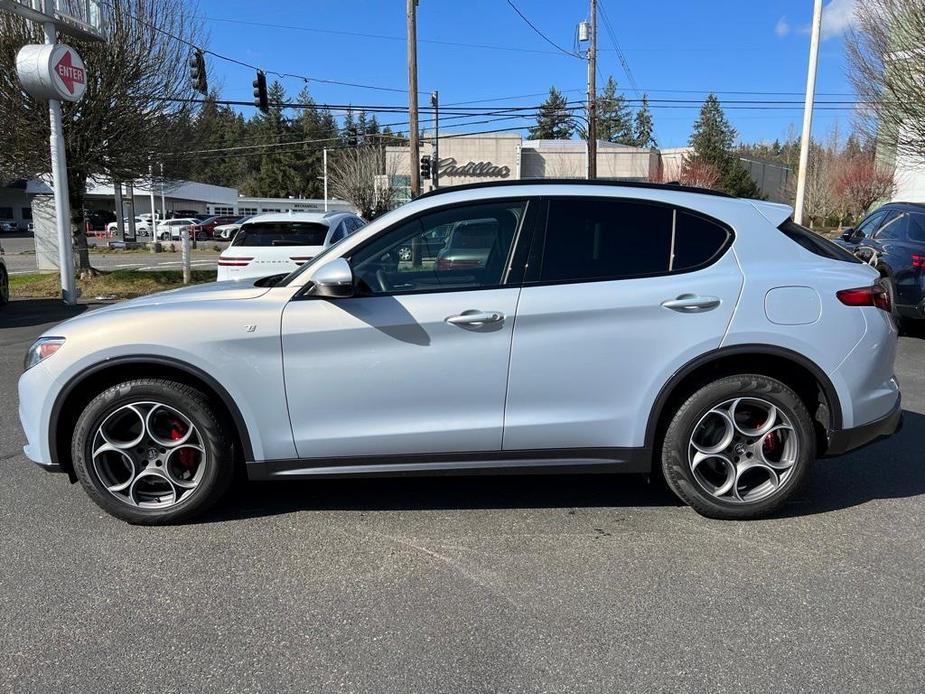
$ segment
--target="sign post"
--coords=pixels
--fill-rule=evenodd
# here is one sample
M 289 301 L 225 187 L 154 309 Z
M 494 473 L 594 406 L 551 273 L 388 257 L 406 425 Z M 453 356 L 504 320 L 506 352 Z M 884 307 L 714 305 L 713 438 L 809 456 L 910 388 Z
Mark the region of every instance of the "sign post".
M 25 91 L 35 98 L 47 100 L 49 109 L 51 170 L 55 207 L 62 298 L 66 304 L 74 305 L 77 299 L 66 160 L 62 121 L 61 101 L 77 102 L 83 97 L 87 84 L 87 74 L 82 60 L 74 49 L 62 43 L 57 43 L 58 31 L 90 40 L 103 40 L 102 17 L 98 3 L 94 0 L 86 2 L 80 8 L 85 16 L 76 16 L 57 6 L 56 0 L 43 0 L 40 11 L 34 7 L 35 3 L 16 2 L 12 0 L 0 0 L 0 8 L 41 23 L 43 28 L 45 43 L 41 45 L 27 45 L 21 48 L 16 57 L 17 74 Z

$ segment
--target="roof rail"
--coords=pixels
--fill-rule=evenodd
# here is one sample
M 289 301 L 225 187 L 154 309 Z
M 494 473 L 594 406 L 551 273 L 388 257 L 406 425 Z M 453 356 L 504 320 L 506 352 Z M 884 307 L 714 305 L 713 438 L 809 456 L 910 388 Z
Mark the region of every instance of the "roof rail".
M 428 197 L 450 192 L 489 188 L 523 185 L 583 185 L 665 190 L 708 195 L 729 198 L 736 197 L 724 192 L 700 187 L 681 185 L 677 182 L 663 183 L 657 183 L 603 179 L 567 179 L 545 178 L 526 178 L 509 180 L 479 182 L 475 183 L 449 186 L 435 189 L 423 194 L 416 199 Z

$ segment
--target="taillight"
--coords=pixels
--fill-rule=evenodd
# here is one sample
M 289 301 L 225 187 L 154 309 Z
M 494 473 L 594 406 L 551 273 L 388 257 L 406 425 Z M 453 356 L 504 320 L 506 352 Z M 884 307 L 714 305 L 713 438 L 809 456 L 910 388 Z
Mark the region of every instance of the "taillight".
M 912 254 L 912 268 L 925 268 L 925 256 Z
M 255 258 L 251 257 L 228 257 L 220 256 L 218 260 L 218 266 L 223 267 L 245 267 Z
M 883 285 L 882 280 L 868 287 L 863 287 L 840 290 L 836 294 L 837 298 L 844 304 L 850 306 L 874 306 L 887 312 L 891 312 L 892 308 L 889 290 Z

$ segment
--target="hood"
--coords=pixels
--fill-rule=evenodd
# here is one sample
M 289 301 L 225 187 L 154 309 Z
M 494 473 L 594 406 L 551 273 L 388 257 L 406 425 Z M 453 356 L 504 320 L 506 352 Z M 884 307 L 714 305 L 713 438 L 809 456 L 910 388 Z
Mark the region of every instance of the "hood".
M 72 318 L 56 327 L 79 321 L 86 317 L 130 309 L 184 303 L 195 303 L 214 300 L 240 300 L 257 298 L 269 291 L 269 287 L 255 287 L 255 282 L 262 278 L 256 278 L 199 284 L 161 292 L 104 306 Z

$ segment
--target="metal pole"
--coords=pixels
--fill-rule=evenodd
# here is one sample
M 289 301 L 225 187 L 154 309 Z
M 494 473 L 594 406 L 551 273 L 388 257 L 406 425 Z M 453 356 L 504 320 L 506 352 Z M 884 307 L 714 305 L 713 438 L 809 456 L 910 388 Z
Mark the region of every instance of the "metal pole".
M 116 210 L 117 221 L 116 219 L 117 226 L 118 240 L 123 242 L 126 240 L 124 216 L 123 188 L 121 182 L 117 181 L 113 181 L 114 193 L 114 201 Z
M 149 196 L 151 213 L 150 220 L 152 232 L 152 241 L 157 241 L 157 231 L 155 217 L 155 204 L 154 183 L 153 164 L 149 166 L 150 186 Z
M 189 227 L 186 226 L 181 229 L 181 256 L 183 280 L 183 284 L 189 284 L 191 279 L 190 246 L 190 236 Z
M 797 185 L 794 213 L 794 221 L 798 224 L 802 224 L 807 170 L 811 139 L 812 120 L 818 57 L 818 53 L 822 16 L 822 0 L 815 0 L 811 36 L 810 50 L 803 121 Z
M 162 218 L 165 219 L 167 218 L 164 190 L 164 177 L 163 173 L 164 169 L 162 161 L 160 164 L 160 188 L 161 208 Z
M 420 156 L 420 148 L 418 130 L 417 72 L 416 29 L 416 10 L 417 0 L 407 0 L 407 39 L 409 87 L 409 125 L 411 198 L 417 198 L 421 193 L 421 182 L 418 167 Z
M 328 149 L 323 147 L 323 176 L 324 198 L 324 209 L 327 213 L 328 209 Z
M 50 150 L 58 243 L 58 254 L 62 296 L 64 303 L 70 305 L 76 304 L 77 296 L 73 255 L 73 236 L 71 232 L 69 194 L 67 180 L 66 152 L 64 142 L 60 100 L 49 100 L 50 136 Z M 54 44 L 57 40 L 57 31 L 53 22 L 44 22 L 43 27 L 46 44 Z M 53 2 L 46 0 L 44 8 L 47 14 L 52 14 L 54 10 Z
M 133 183 L 127 183 L 127 196 L 129 201 L 128 220 L 128 225 L 130 236 L 130 240 L 134 242 L 137 241 L 137 229 L 135 223 L 134 192 Z
M 431 165 L 432 185 L 434 189 L 438 189 L 439 141 L 439 92 L 435 90 L 431 96 L 431 101 L 434 112 L 434 128 L 433 153 Z
M 597 0 L 590 0 L 590 45 L 588 55 L 588 105 L 587 109 L 588 117 L 588 160 L 587 179 L 593 179 L 597 178 L 597 142 L 596 119 L 596 85 L 597 53 L 596 49 L 597 41 L 596 14 Z

